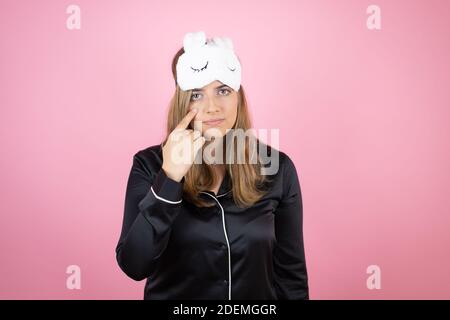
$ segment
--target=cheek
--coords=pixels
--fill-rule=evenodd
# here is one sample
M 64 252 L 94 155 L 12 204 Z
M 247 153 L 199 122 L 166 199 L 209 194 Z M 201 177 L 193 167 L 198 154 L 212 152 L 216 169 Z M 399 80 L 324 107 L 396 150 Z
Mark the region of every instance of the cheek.
M 237 116 L 237 104 L 232 104 L 227 110 L 227 115 L 226 113 L 227 120 L 231 125 L 232 126 L 236 120 Z

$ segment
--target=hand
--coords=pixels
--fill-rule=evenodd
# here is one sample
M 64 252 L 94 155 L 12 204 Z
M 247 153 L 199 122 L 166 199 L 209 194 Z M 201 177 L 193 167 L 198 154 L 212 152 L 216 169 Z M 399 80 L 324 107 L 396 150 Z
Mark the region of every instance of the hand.
M 206 140 L 201 134 L 201 132 L 197 130 L 187 129 L 188 126 L 197 113 L 197 109 L 192 109 L 181 121 L 173 131 L 169 135 L 166 143 L 163 147 L 163 163 L 162 168 L 168 177 L 176 181 L 180 182 L 189 170 L 192 165 L 193 164 L 198 152 L 202 147 Z

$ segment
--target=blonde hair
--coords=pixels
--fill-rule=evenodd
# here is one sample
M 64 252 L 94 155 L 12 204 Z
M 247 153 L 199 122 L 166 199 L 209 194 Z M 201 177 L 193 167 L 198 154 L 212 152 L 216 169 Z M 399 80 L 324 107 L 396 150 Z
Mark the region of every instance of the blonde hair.
M 243 208 L 251 206 L 264 196 L 267 191 L 264 187 L 269 177 L 260 174 L 261 164 L 257 156 L 257 163 L 250 163 L 250 152 L 249 143 L 246 137 L 244 148 L 243 146 L 245 163 L 241 164 L 236 162 L 237 152 L 237 147 L 233 139 L 224 146 L 224 151 L 227 147 L 228 143 L 234 143 L 232 144 L 234 158 L 232 163 L 226 162 L 226 170 L 230 176 L 232 193 L 234 201 L 239 207 Z M 216 177 L 212 167 L 203 161 L 199 164 L 194 163 L 185 176 L 183 187 L 183 196 L 198 207 L 208 207 L 215 204 L 203 200 L 198 197 L 199 192 L 210 190 L 216 182 Z M 180 55 L 184 53 L 184 49 L 182 47 L 175 55 L 172 62 L 172 71 L 176 87 L 175 92 L 170 102 L 167 123 L 167 133 L 162 145 L 166 143 L 169 135 L 188 112 L 192 93 L 192 90 L 183 91 L 178 85 L 176 79 L 176 64 Z M 241 129 L 245 132 L 251 128 L 251 122 L 244 90 L 243 86 L 241 85 L 238 93 L 237 119 L 232 129 Z M 257 144 L 259 144 L 255 137 Z

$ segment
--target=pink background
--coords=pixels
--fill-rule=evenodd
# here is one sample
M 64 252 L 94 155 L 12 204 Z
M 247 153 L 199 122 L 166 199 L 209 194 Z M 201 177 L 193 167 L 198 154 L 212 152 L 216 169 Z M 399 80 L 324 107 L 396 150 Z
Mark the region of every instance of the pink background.
M 0 299 L 142 299 L 144 282 L 136 282 L 126 277 L 117 266 L 114 252 L 122 222 L 125 188 L 134 152 L 160 142 L 163 136 L 168 103 L 174 89 L 170 63 L 186 32 L 204 30 L 208 36 L 230 36 L 243 65 L 243 85 L 247 92 L 255 128 L 280 128 L 280 148 L 295 160 L 303 195 L 305 244 L 311 299 L 450 299 L 450 195 L 449 105 L 450 5 L 449 1 L 356 1 L 234 1 L 32 1 L 2 0 L 0 6 L 0 123 L 2 156 L 0 162 L 0 251 Z M 382 29 L 370 31 L 366 26 L 366 8 L 372 4 L 380 5 Z M 66 285 L 66 267 L 73 264 L 81 267 L 81 290 L 67 290 Z M 66 9 L 72 3 L 81 7 L 81 30 L 68 30 Z M 366 268 L 373 263 L 381 268 L 381 290 L 368 290 Z

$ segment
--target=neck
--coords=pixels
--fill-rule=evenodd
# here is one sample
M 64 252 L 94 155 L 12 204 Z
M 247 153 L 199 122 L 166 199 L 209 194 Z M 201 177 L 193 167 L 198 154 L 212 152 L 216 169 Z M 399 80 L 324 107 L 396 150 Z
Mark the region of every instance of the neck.
M 227 141 L 226 137 L 218 137 L 206 142 L 204 146 L 204 147 L 208 146 L 209 151 L 208 154 L 215 158 L 215 160 L 219 163 L 213 163 L 209 165 L 213 167 L 214 168 L 224 170 L 226 167 L 225 160 L 226 162 L 226 152 L 227 146 L 226 148 Z M 222 147 L 222 156 L 217 155 L 217 158 L 216 155 L 216 149 L 220 148 L 220 144 Z

